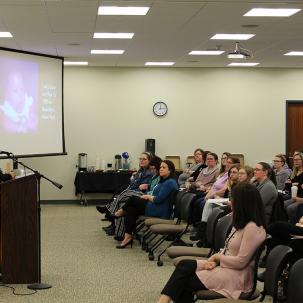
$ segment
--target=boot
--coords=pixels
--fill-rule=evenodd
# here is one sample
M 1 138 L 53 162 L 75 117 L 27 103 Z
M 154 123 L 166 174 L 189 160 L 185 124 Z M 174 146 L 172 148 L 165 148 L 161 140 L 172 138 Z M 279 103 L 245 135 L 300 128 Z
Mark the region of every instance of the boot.
M 190 240 L 195 241 L 202 241 L 204 244 L 206 241 L 206 229 L 207 223 L 205 222 L 200 222 L 196 224 L 197 231 L 196 235 L 191 236 L 190 239 Z

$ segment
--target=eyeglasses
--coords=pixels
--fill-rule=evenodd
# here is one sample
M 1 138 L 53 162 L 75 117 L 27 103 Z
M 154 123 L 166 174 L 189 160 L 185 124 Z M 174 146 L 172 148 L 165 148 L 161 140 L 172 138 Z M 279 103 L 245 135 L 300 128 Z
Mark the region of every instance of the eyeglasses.
M 141 161 L 149 160 L 147 158 L 139 158 L 140 162 Z
M 222 158 L 221 156 L 221 160 L 227 159 L 228 157 L 227 156 L 223 156 Z

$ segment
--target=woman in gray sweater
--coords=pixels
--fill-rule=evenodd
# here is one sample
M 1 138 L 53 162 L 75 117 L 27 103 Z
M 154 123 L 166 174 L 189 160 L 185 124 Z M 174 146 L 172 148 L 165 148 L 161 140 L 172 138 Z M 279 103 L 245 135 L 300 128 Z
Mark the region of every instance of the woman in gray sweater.
M 255 179 L 254 184 L 260 193 L 264 207 L 266 224 L 269 225 L 273 207 L 273 206 L 278 196 L 278 192 L 275 183 L 275 175 L 269 164 L 264 162 L 260 162 L 255 165 L 254 174 Z

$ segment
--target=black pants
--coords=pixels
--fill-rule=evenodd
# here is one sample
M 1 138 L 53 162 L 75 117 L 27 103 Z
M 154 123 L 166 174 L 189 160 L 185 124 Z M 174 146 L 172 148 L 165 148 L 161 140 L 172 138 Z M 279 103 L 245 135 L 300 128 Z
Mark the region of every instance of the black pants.
M 194 260 L 181 260 L 177 266 L 174 271 L 161 293 L 168 296 L 172 298 L 175 303 L 190 303 L 194 302 L 194 297 L 193 292 L 200 290 L 204 290 L 207 289 L 199 279 L 196 274 L 197 262 Z
M 196 195 L 192 203 L 192 219 L 194 227 L 198 222 L 201 222 L 202 214 L 205 203 L 205 193 L 201 193 L 200 191 L 200 194 Z
M 124 206 L 121 208 L 126 212 L 125 221 L 125 232 L 129 234 L 132 234 L 135 229 L 137 220 L 140 215 L 144 215 L 147 201 L 137 196 L 131 196 L 126 202 Z
M 270 225 L 268 229 L 268 233 L 272 236 L 268 244 L 267 255 L 276 245 L 287 245 L 291 247 L 293 251 L 290 262 L 292 263 L 299 259 L 303 257 L 303 239 L 291 241 L 291 235 L 296 235 L 303 236 L 303 227 L 298 227 L 294 225 L 287 222 L 277 222 Z

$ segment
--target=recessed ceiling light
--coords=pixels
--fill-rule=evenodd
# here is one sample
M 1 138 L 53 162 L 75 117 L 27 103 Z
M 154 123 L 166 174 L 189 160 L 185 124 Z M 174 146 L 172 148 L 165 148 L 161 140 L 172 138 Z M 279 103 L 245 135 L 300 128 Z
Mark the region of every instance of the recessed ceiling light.
M 255 34 L 216 34 L 210 39 L 219 40 L 247 40 L 255 36 Z
M 303 56 L 303 51 L 293 51 L 289 52 L 284 54 L 284 55 L 289 56 Z
M 237 67 L 235 66 L 242 67 L 240 66 L 246 67 L 250 67 L 259 65 L 259 63 L 255 63 L 251 62 L 247 63 L 234 62 L 227 65 L 229 66 L 233 66 Z
M 3 38 L 12 38 L 13 37 L 11 33 L 9 32 L 0 32 L 0 37 Z
M 134 35 L 134 33 L 94 33 L 94 34 L 93 38 L 108 39 L 132 39 Z
M 122 50 L 91 50 L 91 54 L 122 54 L 126 51 Z
M 98 15 L 146 15 L 149 10 L 149 7 L 138 7 L 124 6 L 126 7 L 118 6 L 99 6 L 98 11 Z
M 293 15 L 300 11 L 302 9 L 292 9 L 274 8 L 253 8 L 245 14 L 244 15 L 244 16 L 263 17 L 288 17 Z
M 64 65 L 74 65 L 83 66 L 88 65 L 88 62 L 84 61 L 64 61 Z
M 224 51 L 220 50 L 206 50 L 202 51 L 192 51 L 188 54 L 191 55 L 220 55 L 224 53 Z
M 175 64 L 175 62 L 145 62 L 145 65 L 148 66 L 171 66 Z

